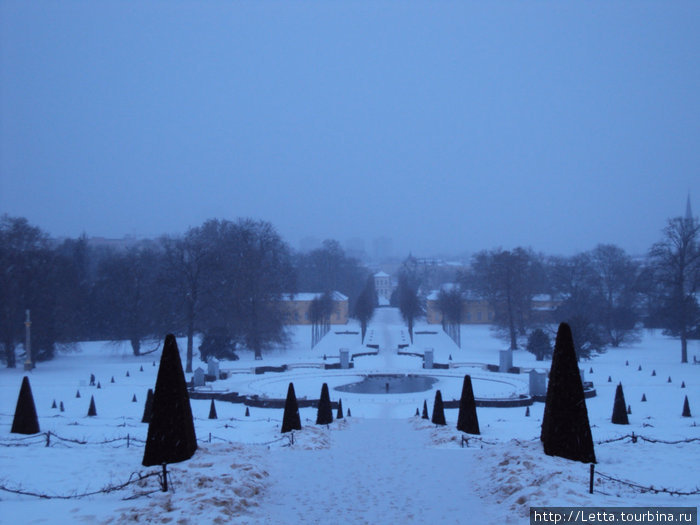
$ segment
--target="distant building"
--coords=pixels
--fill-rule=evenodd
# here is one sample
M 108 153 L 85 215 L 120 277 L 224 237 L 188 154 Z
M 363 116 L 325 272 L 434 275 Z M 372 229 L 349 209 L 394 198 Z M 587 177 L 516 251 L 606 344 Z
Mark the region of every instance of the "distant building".
M 462 292 L 462 317 L 461 324 L 489 324 L 495 321 L 495 310 L 489 302 L 468 292 Z M 555 310 L 561 304 L 561 300 L 548 294 L 539 294 L 532 297 L 531 303 L 533 320 L 540 322 L 551 322 Z M 439 290 L 434 290 L 426 297 L 426 321 L 431 324 L 442 324 L 442 315 L 438 302 Z
M 393 289 L 391 282 L 391 278 L 387 273 L 380 271 L 374 274 L 374 280 L 375 288 L 380 305 L 384 304 L 388 304 L 389 299 L 390 300 Z
M 317 298 L 321 297 L 323 293 L 299 293 L 295 294 L 285 295 L 283 300 L 287 314 L 286 324 L 301 325 L 306 325 L 311 324 L 309 313 L 309 309 L 312 301 Z M 347 324 L 349 313 L 348 297 L 339 292 L 333 291 L 332 296 L 334 307 L 330 322 L 334 325 Z
M 495 312 L 487 300 L 478 298 L 467 293 L 462 293 L 462 315 L 461 324 L 489 324 L 493 322 L 495 317 Z M 434 290 L 426 297 L 426 319 L 429 324 L 442 324 L 442 314 L 440 310 L 438 302 L 439 290 Z

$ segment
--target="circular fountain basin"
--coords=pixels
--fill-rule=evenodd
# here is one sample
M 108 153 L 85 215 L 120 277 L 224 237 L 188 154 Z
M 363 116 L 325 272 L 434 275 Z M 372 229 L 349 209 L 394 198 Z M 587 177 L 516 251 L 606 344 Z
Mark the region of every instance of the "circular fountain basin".
M 399 394 L 430 391 L 434 383 L 439 379 L 430 376 L 410 374 L 403 375 L 395 374 L 374 374 L 372 375 L 366 375 L 361 381 L 335 387 L 334 390 L 356 394 Z

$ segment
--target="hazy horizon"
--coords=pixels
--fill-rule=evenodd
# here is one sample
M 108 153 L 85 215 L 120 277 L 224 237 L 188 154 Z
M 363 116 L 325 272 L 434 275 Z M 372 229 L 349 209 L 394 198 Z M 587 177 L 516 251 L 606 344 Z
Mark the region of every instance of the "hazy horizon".
M 394 255 L 457 255 L 489 248 L 524 246 L 549 254 L 569 255 L 594 248 L 597 243 L 617 244 L 633 255 L 642 255 L 660 238 L 668 218 L 683 215 L 688 194 L 696 211 L 700 205 L 700 96 L 700 6 L 692 1 L 667 4 L 622 2 L 589 4 L 369 2 L 337 3 L 161 3 L 2 1 L 0 9 L 0 214 L 25 217 L 54 237 L 150 237 L 182 233 L 210 218 L 268 220 L 295 250 L 303 238 L 362 239 L 369 254 L 375 237 L 391 237 Z

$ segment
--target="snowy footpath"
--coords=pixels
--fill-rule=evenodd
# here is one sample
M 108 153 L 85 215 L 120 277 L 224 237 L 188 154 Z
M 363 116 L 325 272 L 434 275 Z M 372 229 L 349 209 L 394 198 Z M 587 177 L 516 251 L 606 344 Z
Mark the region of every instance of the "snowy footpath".
M 351 523 L 355 524 L 400 523 L 458 523 L 458 516 L 469 517 L 469 523 L 480 523 L 480 499 L 475 493 L 469 474 L 476 466 L 472 453 L 461 454 L 456 464 L 455 451 L 428 447 L 425 433 L 416 431 L 410 420 L 388 419 L 353 419 L 340 431 L 329 431 L 329 448 L 321 450 L 276 449 L 269 456 L 269 476 L 276 481 L 270 485 L 263 501 L 251 518 L 251 523 Z

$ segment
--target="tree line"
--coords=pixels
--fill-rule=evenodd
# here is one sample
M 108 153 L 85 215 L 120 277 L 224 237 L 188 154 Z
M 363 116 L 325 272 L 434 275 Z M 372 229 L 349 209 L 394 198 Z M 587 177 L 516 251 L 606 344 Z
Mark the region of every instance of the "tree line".
M 166 332 L 187 338 L 186 371 L 191 372 L 195 335 L 201 335 L 200 353 L 203 360 L 210 355 L 235 359 L 237 350 L 248 349 L 260 359 L 264 350 L 286 342 L 284 297 L 299 291 L 328 292 L 337 290 L 349 297 L 351 313 L 370 273 L 355 259 L 347 256 L 336 241 L 325 241 L 321 248 L 307 253 L 295 253 L 268 222 L 245 219 L 234 221 L 211 219 L 181 235 L 137 242 L 123 248 L 111 248 L 92 244 L 85 236 L 57 242 L 24 218 L 4 215 L 0 220 L 0 357 L 8 367 L 16 367 L 16 349 L 24 340 L 25 310 L 31 310 L 32 328 L 31 358 L 35 362 L 53 358 L 57 350 L 70 350 L 74 342 L 90 340 L 128 340 L 135 356 L 151 351 Z
M 459 273 L 460 293 L 468 293 L 487 300 L 494 310 L 494 324 L 513 349 L 519 348 L 520 341 L 536 332 L 535 339 L 541 338 L 544 326 L 567 322 L 573 331 L 577 355 L 587 357 L 592 353 L 638 340 L 642 328 L 662 328 L 666 334 L 681 338 L 681 362 L 688 362 L 687 339 L 700 337 L 700 311 L 697 294 L 700 283 L 700 229 L 696 218 L 686 217 L 669 220 L 660 240 L 653 245 L 645 257 L 633 258 L 617 245 L 601 244 L 591 250 L 568 257 L 549 257 L 521 247 L 510 250 L 497 249 L 479 252 L 473 256 L 470 268 Z M 551 300 L 546 309 L 538 309 L 538 302 L 532 299 L 545 293 Z M 456 315 L 450 309 L 449 294 L 443 291 L 441 298 L 448 315 Z

